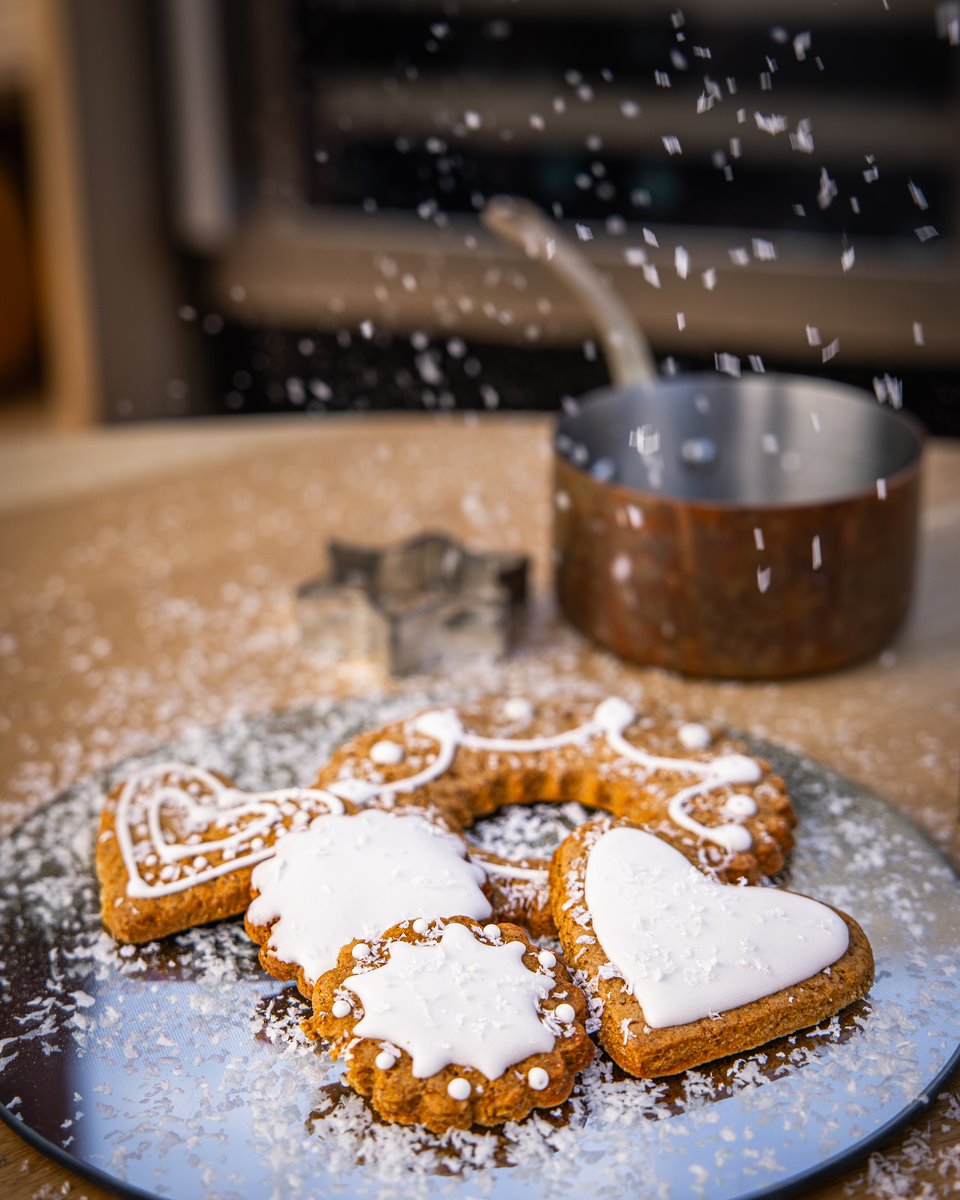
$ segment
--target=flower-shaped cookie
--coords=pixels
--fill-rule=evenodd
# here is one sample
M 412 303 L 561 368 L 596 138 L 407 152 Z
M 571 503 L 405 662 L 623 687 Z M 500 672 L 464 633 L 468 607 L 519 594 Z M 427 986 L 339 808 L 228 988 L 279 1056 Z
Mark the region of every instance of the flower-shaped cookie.
M 333 1056 L 347 1058 L 346 1080 L 387 1119 L 406 1124 L 422 1124 L 434 1132 L 521 1119 L 534 1108 L 558 1106 L 570 1095 L 576 1073 L 590 1063 L 595 1050 L 583 1027 L 587 1008 L 583 993 L 572 984 L 564 964 L 550 951 L 538 949 L 519 927 L 506 923 L 483 925 L 457 916 L 448 920 L 400 922 L 377 939 L 353 940 L 341 950 L 337 966 L 320 978 L 313 993 L 313 1017 L 303 1024 L 308 1035 L 328 1039 Z

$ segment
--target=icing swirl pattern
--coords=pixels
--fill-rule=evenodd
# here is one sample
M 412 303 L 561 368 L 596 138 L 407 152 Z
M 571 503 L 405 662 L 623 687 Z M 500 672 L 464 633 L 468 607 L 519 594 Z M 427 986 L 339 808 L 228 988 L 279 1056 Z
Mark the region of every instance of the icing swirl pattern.
M 411 732 L 428 737 L 438 745 L 434 758 L 415 774 L 386 782 L 349 777 L 325 782 L 326 789 L 356 804 L 389 800 L 403 794 L 413 793 L 442 777 L 451 767 L 459 748 L 492 754 L 526 755 L 547 752 L 571 746 L 585 746 L 601 738 L 617 758 L 650 771 L 662 769 L 690 776 L 693 782 L 670 797 L 667 812 L 673 822 L 699 838 L 713 843 L 732 854 L 750 849 L 753 837 L 738 819 L 739 813 L 721 824 L 710 827 L 695 819 L 689 811 L 690 800 L 718 789 L 759 782 L 763 773 L 757 760 L 742 754 L 721 754 L 707 760 L 653 754 L 627 740 L 624 734 L 638 715 L 633 706 L 620 698 L 608 698 L 598 705 L 589 720 L 575 728 L 557 734 L 528 738 L 483 736 L 466 731 L 459 713 L 451 708 L 428 710 L 409 723 Z M 702 743 L 706 728 L 698 726 L 698 741 Z

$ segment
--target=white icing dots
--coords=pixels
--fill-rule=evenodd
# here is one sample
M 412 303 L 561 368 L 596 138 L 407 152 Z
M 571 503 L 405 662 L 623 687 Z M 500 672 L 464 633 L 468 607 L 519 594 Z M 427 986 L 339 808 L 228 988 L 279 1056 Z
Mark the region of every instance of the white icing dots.
M 413 721 L 412 727 L 414 731 L 441 743 L 453 742 L 455 746 L 463 735 L 463 727 L 459 717 L 453 709 L 441 709 L 424 712 Z
M 549 950 L 545 949 L 539 952 L 538 956 L 538 960 L 541 966 L 547 970 L 551 970 L 556 966 L 557 960 L 556 955 Z
M 575 1008 L 569 1003 L 564 1002 L 557 1005 L 553 1010 L 555 1018 L 562 1023 L 567 1024 L 574 1023 L 576 1016 Z
M 380 740 L 373 744 L 369 753 L 370 760 L 378 765 L 397 765 L 405 760 L 405 750 L 399 743 L 389 740 Z
M 549 1084 L 549 1075 L 547 1071 L 541 1067 L 532 1067 L 527 1074 L 527 1081 L 530 1088 L 535 1091 L 543 1091 Z
M 391 1069 L 396 1065 L 397 1059 L 395 1055 L 386 1050 L 382 1050 L 376 1057 L 375 1061 L 375 1065 L 378 1069 L 386 1071 Z
M 711 840 L 732 855 L 748 851 L 752 845 L 752 836 L 748 830 L 739 824 L 726 824 L 711 828 Z
M 751 796 L 741 793 L 736 793 L 728 797 L 724 805 L 724 814 L 732 819 L 745 818 L 755 815 L 757 811 L 757 803 Z
M 371 951 L 368 944 L 360 942 L 353 946 L 351 953 L 354 960 L 363 961 L 370 957 Z
M 503 711 L 506 718 L 512 721 L 523 722 L 529 722 L 533 716 L 533 706 L 526 698 L 514 697 L 504 701 Z
M 419 934 L 423 934 L 429 929 L 429 923 L 425 918 L 419 917 L 412 922 L 412 928 L 415 933 Z
M 468 1080 L 462 1077 L 456 1077 L 448 1083 L 447 1090 L 448 1095 L 454 1100 L 461 1102 L 466 1101 L 471 1096 L 472 1088 Z
M 352 1007 L 350 1003 L 343 999 L 336 999 L 331 1008 L 331 1013 L 335 1018 L 340 1019 L 347 1017 L 352 1011 Z
M 718 757 L 710 765 L 710 777 L 722 783 L 732 784 L 753 783 L 760 781 L 762 773 L 759 763 L 754 759 L 744 755 L 731 754 Z
M 551 991 L 552 981 L 523 964 L 524 944 L 518 941 L 489 945 L 461 923 L 447 924 L 438 942 L 416 943 L 397 941 L 390 943 L 386 963 L 347 978 L 342 985 L 359 996 L 365 1014 L 352 1030 L 356 1037 L 374 1039 L 405 1050 L 411 1057 L 413 1077 L 420 1079 L 431 1077 L 450 1064 L 479 1071 L 492 1081 L 510 1067 L 533 1054 L 550 1052 L 556 1042 L 539 1004 Z
M 705 725 L 698 723 L 685 723 L 679 727 L 677 733 L 678 739 L 685 749 L 693 751 L 706 749 L 712 743 L 712 736 L 709 729 Z
M 611 697 L 601 703 L 594 712 L 594 720 L 600 730 L 607 734 L 620 734 L 634 721 L 636 714 L 634 707 L 627 702 L 617 697 Z
M 620 554 L 615 557 L 611 563 L 610 572 L 611 576 L 615 582 L 622 583 L 627 581 L 630 577 L 632 570 L 632 566 L 630 558 L 624 554 Z
M 499 941 L 501 937 L 501 932 L 498 925 L 492 923 L 484 926 L 483 931 L 484 936 L 490 940 L 495 941 Z

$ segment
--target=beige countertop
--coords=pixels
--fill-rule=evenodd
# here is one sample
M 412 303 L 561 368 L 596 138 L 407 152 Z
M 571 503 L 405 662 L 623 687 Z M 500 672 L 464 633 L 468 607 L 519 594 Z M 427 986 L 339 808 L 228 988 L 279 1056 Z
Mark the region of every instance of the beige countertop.
M 383 544 L 426 527 L 445 529 L 478 548 L 523 549 L 534 555 L 536 595 L 530 629 L 518 653 L 504 664 L 467 668 L 458 685 L 512 691 L 585 677 L 611 690 L 641 681 L 649 697 L 775 740 L 822 761 L 898 805 L 948 852 L 955 851 L 960 788 L 960 444 L 932 443 L 926 469 L 917 596 L 905 631 L 880 658 L 832 675 L 771 685 L 695 681 L 626 665 L 589 646 L 557 620 L 549 595 L 550 420 L 539 416 L 361 416 L 315 420 L 294 418 L 110 429 L 69 437 L 7 438 L 0 450 L 0 828 L 7 828 L 87 772 L 159 743 L 191 726 L 308 702 L 321 696 L 403 689 L 370 669 L 319 664 L 299 646 L 291 591 L 323 564 L 323 544 L 332 536 Z M 890 1178 L 906 1186 L 901 1195 L 938 1194 L 960 1186 L 960 1093 L 956 1084 L 867 1170 L 865 1163 L 815 1196 L 887 1195 Z M 0 1125 L 0 1191 L 16 1200 L 43 1194 L 104 1194 L 46 1160 Z

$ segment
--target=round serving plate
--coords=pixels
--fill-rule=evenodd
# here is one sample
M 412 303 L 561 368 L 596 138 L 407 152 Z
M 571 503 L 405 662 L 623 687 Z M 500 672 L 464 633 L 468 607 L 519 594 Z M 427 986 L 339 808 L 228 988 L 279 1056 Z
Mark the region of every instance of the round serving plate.
M 799 815 L 796 846 L 784 884 L 851 912 L 874 944 L 878 976 L 868 999 L 816 1029 L 664 1082 L 631 1080 L 600 1055 L 564 1106 L 497 1129 L 435 1135 L 384 1123 L 340 1081 L 341 1069 L 299 1032 L 308 1007 L 295 990 L 263 974 L 239 920 L 221 922 L 141 947 L 119 946 L 101 928 L 92 856 L 99 809 L 106 790 L 135 764 L 126 763 L 70 789 L 0 844 L 0 1114 L 28 1140 L 72 1169 L 129 1196 L 222 1198 L 379 1196 L 400 1188 L 407 1196 L 517 1198 L 595 1195 L 744 1197 L 787 1196 L 865 1155 L 923 1108 L 939 1089 L 960 1055 L 960 974 L 955 971 L 955 948 L 960 940 L 960 892 L 954 872 L 918 831 L 882 800 L 819 766 L 772 745 L 752 743 L 785 776 Z M 247 789 L 307 783 L 337 744 L 357 732 L 423 706 L 426 697 L 338 701 L 197 732 L 136 762 L 176 758 L 226 772 Z M 525 840 L 540 849 L 579 816 L 575 805 L 505 811 L 479 825 L 474 836 L 485 846 L 509 850 Z

